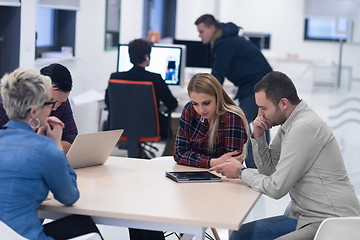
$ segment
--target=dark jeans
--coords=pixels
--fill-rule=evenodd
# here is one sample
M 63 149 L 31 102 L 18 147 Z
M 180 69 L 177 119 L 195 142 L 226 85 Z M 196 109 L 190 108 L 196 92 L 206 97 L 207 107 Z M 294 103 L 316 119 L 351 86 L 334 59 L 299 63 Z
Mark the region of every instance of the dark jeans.
M 129 232 L 130 240 L 165 240 L 164 233 L 161 231 L 144 230 L 140 229 L 129 228 Z
M 254 94 L 251 95 L 246 97 L 242 99 L 239 99 L 239 104 L 240 108 L 244 111 L 246 117 L 249 124 L 257 117 L 258 111 L 258 106 L 256 105 L 255 98 Z M 253 157 L 252 146 L 249 140 L 248 142 L 248 154 L 246 159 L 245 160 L 246 166 L 249 168 L 257 168 L 254 161 Z M 269 144 L 270 139 L 270 135 L 269 130 L 265 131 L 267 141 Z
M 234 231 L 230 236 L 230 240 L 272 240 L 296 230 L 297 220 L 284 215 L 280 215 L 282 216 L 278 216 L 259 220 L 247 223 L 241 226 L 241 227 L 238 231 Z
M 60 240 L 72 238 L 94 232 L 98 233 L 101 235 L 99 230 L 96 225 L 93 221 L 90 216 L 76 215 L 71 215 L 66 217 L 65 217 L 43 225 L 43 229 L 46 235 L 51 237 L 56 240 Z

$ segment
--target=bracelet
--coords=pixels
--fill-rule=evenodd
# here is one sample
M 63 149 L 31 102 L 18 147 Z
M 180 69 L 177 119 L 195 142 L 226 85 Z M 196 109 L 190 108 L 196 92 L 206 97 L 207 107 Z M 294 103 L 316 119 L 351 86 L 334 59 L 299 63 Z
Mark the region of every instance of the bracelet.
M 238 173 L 238 177 L 241 178 L 242 171 L 246 169 L 246 167 L 242 167 L 244 168 L 239 169 Z

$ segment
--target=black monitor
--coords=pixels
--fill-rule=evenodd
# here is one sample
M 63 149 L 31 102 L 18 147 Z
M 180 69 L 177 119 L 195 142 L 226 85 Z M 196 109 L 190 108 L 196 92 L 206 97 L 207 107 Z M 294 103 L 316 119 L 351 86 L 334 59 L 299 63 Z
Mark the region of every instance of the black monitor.
M 161 75 L 165 82 L 169 85 L 181 85 L 184 77 L 185 55 L 185 46 L 175 45 L 153 45 L 150 56 L 150 65 L 145 69 L 151 72 L 162 74 Z M 117 71 L 121 72 L 130 70 L 134 65 L 130 61 L 128 50 L 128 44 L 118 44 L 118 56 Z
M 186 45 L 186 67 L 190 67 L 211 68 L 212 66 L 213 60 L 211 51 L 210 44 L 204 44 L 200 41 L 196 41 L 184 40 L 174 39 L 173 43 L 176 44 Z

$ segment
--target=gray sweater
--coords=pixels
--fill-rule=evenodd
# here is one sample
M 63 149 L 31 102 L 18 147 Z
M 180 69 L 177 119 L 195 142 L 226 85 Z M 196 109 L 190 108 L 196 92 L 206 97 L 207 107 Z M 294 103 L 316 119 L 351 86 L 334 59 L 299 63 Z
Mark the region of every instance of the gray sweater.
M 255 162 L 258 168 L 258 173 L 250 170 L 244 170 L 241 176 L 243 181 L 256 190 L 270 197 L 278 199 L 289 193 L 291 200 L 291 212 L 290 217 L 298 219 L 297 229 L 309 223 L 320 221 L 330 217 L 360 216 L 360 206 L 353 187 L 349 180 L 338 144 L 331 130 L 306 103 L 302 100 L 278 131 L 269 148 L 263 135 L 257 139 L 251 139 Z

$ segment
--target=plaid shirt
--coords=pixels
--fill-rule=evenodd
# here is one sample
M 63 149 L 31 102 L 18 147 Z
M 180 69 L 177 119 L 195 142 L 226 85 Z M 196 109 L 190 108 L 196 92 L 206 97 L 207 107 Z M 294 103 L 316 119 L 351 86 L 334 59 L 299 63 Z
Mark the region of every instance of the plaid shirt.
M 198 115 L 190 102 L 186 104 L 182 113 L 176 138 L 176 141 L 174 153 L 174 159 L 179 164 L 197 167 L 209 168 L 211 158 L 217 158 L 228 152 L 238 150 L 242 151 L 242 149 L 247 140 L 247 135 L 242 120 L 238 115 L 228 112 L 221 116 L 218 129 L 218 133 L 214 147 L 213 153 L 208 153 L 209 129 L 209 124 L 207 120 L 200 122 L 200 117 L 199 113 Z
M 73 113 L 70 105 L 69 100 L 68 100 L 59 106 L 56 110 L 51 112 L 50 116 L 54 116 L 58 118 L 65 124 L 65 128 L 63 129 L 62 140 L 72 143 L 78 133 L 77 127 L 73 117 Z M 1 97 L 0 98 L 0 128 L 2 128 L 9 120 L 9 119 L 4 108 L 3 107 L 3 101 Z

